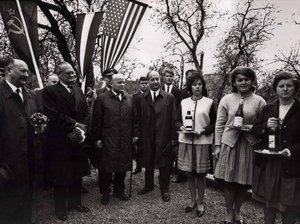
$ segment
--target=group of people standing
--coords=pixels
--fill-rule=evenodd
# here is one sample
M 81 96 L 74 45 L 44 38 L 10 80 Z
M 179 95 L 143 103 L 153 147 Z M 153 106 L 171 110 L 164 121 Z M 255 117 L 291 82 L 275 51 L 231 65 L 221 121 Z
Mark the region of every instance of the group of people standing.
M 28 67 L 24 61 L 17 59 L 10 59 L 4 66 L 4 79 L 0 83 L 0 223 L 31 223 L 31 202 L 35 172 L 35 153 L 36 139 L 43 143 L 43 154 L 45 158 L 45 173 L 54 190 L 54 206 L 57 219 L 67 220 L 68 210 L 75 210 L 79 212 L 89 212 L 89 208 L 85 207 L 81 201 L 82 185 L 82 177 L 88 175 L 90 170 L 88 158 L 98 168 L 101 202 L 104 206 L 109 203 L 111 195 L 123 201 L 130 199 L 125 193 L 125 181 L 126 172 L 132 169 L 132 155 L 135 147 L 137 163 L 135 173 L 139 173 L 144 166 L 145 186 L 139 190 L 138 195 L 146 194 L 154 189 L 154 171 L 159 168 L 159 185 L 162 201 L 167 202 L 171 199 L 169 187 L 171 173 L 175 172 L 177 178 L 187 178 L 191 202 L 183 209 L 187 213 L 195 210 L 198 217 L 205 215 L 204 198 L 206 173 L 213 173 L 216 179 L 223 187 L 227 214 L 221 222 L 225 224 L 246 223 L 241 214 L 241 207 L 247 195 L 247 190 L 252 189 L 254 198 L 265 203 L 264 215 L 266 224 L 274 223 L 278 211 L 282 213 L 283 224 L 294 224 L 300 209 L 300 117 L 300 103 L 295 97 L 300 83 L 289 73 L 283 72 L 274 77 L 273 88 L 279 99 L 269 104 L 261 97 L 254 93 L 256 80 L 255 72 L 247 67 L 237 67 L 231 74 L 232 93 L 225 95 L 219 103 L 218 107 L 208 95 L 205 81 L 201 73 L 191 70 L 187 72 L 186 88 L 178 90 L 173 83 L 174 74 L 171 69 L 164 69 L 162 76 L 157 71 L 151 71 L 139 80 L 141 91 L 132 96 L 125 91 L 125 77 L 113 69 L 106 70 L 102 74 L 106 84 L 104 88 L 88 92 L 86 97 L 76 84 L 76 74 L 70 63 L 62 62 L 56 68 L 57 80 L 42 90 L 34 92 L 25 87 L 28 76 Z M 48 127 L 43 134 L 37 135 L 30 119 L 38 111 L 48 116 Z M 269 130 L 277 130 L 276 138 L 276 153 L 257 153 L 267 149 Z M 234 121 L 236 113 L 241 104 L 243 109 L 243 124 L 237 127 Z M 217 161 L 215 165 L 213 155 Z

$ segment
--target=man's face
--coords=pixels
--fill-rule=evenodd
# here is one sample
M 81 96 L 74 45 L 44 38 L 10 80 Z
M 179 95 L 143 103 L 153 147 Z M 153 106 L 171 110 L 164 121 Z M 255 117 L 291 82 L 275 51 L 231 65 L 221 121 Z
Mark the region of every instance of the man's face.
M 149 76 L 148 84 L 151 90 L 155 91 L 159 89 L 160 87 L 160 77 L 158 73 L 150 73 Z
M 169 85 L 173 84 L 174 76 L 175 75 L 169 72 L 165 72 L 164 77 L 163 76 L 165 84 Z
M 112 81 L 112 88 L 114 92 L 119 93 L 124 91 L 125 87 L 125 80 L 123 76 L 124 75 L 119 74 L 115 74 L 114 76 L 113 74 Z
M 29 72 L 27 64 L 23 61 L 21 60 L 15 59 L 14 64 L 10 65 L 6 68 L 6 74 L 7 80 L 11 82 L 14 86 L 18 87 L 18 88 L 25 84 L 29 76 Z
M 103 78 L 106 84 L 110 89 L 112 85 L 112 75 L 108 75 Z
M 141 80 L 139 84 L 140 88 L 141 91 L 144 92 L 148 90 L 149 86 L 148 85 L 148 81 L 146 80 Z
M 61 70 L 58 75 L 60 81 L 65 84 L 67 85 L 74 84 L 76 81 L 76 74 L 74 70 L 70 64 L 68 63 L 66 63 L 61 65 Z

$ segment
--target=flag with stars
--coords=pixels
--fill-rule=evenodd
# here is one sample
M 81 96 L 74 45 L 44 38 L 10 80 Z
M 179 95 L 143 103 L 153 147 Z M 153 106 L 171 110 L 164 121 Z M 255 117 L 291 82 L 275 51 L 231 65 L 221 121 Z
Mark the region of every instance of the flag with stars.
M 23 1 L 18 1 L 20 4 L 20 8 L 18 8 L 17 1 L 13 0 L 8 1 L 8 0 L 1 1 L 0 2 L 0 10 L 3 21 L 9 38 L 13 48 L 20 59 L 24 60 L 27 64 L 32 72 L 36 74 L 36 72 L 33 64 L 33 60 L 36 60 L 35 63 L 37 64 L 39 52 L 39 48 L 37 22 L 37 6 L 36 1 L 31 0 Z M 22 17 L 25 19 L 25 25 L 22 21 Z M 31 49 L 34 55 L 34 59 L 32 57 Z M 28 40 L 26 36 L 29 36 Z M 21 13 L 23 14 L 21 18 Z
M 103 28 L 103 32 L 101 48 L 102 55 L 101 60 L 101 67 L 102 71 L 108 68 L 114 68 L 120 60 L 124 54 L 130 43 L 139 25 L 143 16 L 148 5 L 134 0 L 110 0 L 106 13 L 106 17 L 104 21 Z

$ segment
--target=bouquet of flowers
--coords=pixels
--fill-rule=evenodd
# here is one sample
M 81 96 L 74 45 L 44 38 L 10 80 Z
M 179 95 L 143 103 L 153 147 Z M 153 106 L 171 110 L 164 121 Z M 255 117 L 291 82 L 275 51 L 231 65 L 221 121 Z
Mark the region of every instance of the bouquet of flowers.
M 85 139 L 85 132 L 81 129 L 79 127 L 75 127 L 67 136 L 70 141 L 70 142 L 77 143 L 82 143 Z
M 36 134 L 40 134 L 44 132 L 47 126 L 48 119 L 47 116 L 39 112 L 32 114 L 30 118 L 30 122 L 31 124 L 34 128 L 34 133 Z

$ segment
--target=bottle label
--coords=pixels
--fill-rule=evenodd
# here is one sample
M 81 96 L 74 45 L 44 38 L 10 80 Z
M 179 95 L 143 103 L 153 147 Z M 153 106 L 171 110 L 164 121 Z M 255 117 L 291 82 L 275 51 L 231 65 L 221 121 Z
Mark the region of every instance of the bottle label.
M 238 128 L 242 127 L 243 123 L 243 117 L 237 116 L 234 118 L 234 124 L 232 124 L 236 127 L 240 127 Z
M 187 131 L 192 131 L 193 129 L 193 123 L 192 119 L 186 119 L 185 122 L 185 127 Z
M 268 143 L 269 149 L 275 149 L 275 135 L 269 135 L 269 140 L 268 138 L 269 141 L 269 145 Z

